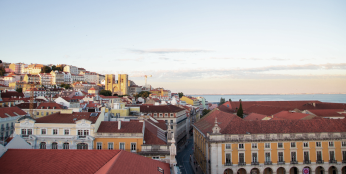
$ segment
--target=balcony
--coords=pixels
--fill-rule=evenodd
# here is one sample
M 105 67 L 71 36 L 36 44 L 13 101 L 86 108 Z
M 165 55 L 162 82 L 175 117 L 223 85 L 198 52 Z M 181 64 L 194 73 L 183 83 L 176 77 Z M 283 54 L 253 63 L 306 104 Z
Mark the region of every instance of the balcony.
M 259 165 L 259 162 L 251 162 L 251 165 Z
M 277 164 L 280 165 L 285 164 L 285 161 L 278 161 Z
M 298 164 L 298 161 L 291 161 L 290 164 Z
M 81 139 L 85 139 L 86 137 L 86 135 L 78 135 L 78 138 Z
M 318 160 L 317 159 L 316 164 L 324 164 L 324 160 Z
M 245 166 L 246 164 L 246 162 L 238 162 L 238 166 Z
M 26 138 L 30 136 L 26 134 L 22 134 L 21 137 Z
M 9 127 L 6 127 L 6 130 L 9 130 Z
M 311 164 L 311 160 L 305 160 L 304 159 L 303 164 Z
M 265 160 L 264 165 L 272 165 L 272 161 L 266 161 Z
M 233 166 L 233 163 L 231 162 L 227 162 L 229 163 L 225 163 L 224 166 Z
M 335 163 L 336 165 L 337 161 L 335 159 L 331 159 L 330 161 L 329 159 L 329 163 Z
M 6 130 L 2 127 L 1 130 L 2 131 Z

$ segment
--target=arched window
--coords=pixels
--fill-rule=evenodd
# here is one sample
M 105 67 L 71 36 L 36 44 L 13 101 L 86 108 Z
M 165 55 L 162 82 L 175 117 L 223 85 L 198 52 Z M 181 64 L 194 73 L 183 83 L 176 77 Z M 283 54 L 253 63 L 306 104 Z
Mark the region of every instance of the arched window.
M 81 143 L 77 144 L 77 149 L 88 149 L 88 144 L 84 143 Z
M 69 143 L 64 143 L 63 145 L 63 149 L 69 149 Z
M 46 149 L 46 143 L 45 142 L 41 142 L 40 145 L 40 149 Z
M 58 143 L 57 142 L 53 142 L 52 145 L 52 149 L 57 149 L 58 147 Z

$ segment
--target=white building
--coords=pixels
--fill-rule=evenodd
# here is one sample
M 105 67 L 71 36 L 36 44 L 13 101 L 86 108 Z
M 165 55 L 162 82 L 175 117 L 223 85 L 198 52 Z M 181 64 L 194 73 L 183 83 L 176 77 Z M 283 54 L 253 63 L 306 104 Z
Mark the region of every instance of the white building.
M 78 68 L 75 66 L 69 65 L 67 65 L 65 66 L 63 71 L 66 72 L 68 72 L 72 74 L 78 74 Z
M 15 106 L 16 107 L 8 107 L 0 108 L 0 144 L 3 144 L 3 141 L 9 137 L 14 131 L 14 124 L 17 119 L 22 116 L 26 115 L 26 112 Z

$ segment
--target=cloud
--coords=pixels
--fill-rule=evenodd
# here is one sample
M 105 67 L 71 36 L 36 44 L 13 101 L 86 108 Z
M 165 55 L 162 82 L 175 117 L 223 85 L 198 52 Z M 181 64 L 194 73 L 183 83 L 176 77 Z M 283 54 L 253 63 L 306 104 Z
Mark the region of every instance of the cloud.
M 300 78 L 346 78 L 346 74 L 310 74 L 301 74 L 297 75 L 289 74 L 282 74 L 278 72 L 283 72 L 286 70 L 346 70 L 346 63 L 341 63 L 339 64 L 322 64 L 318 65 L 314 64 L 298 65 L 287 65 L 272 66 L 253 68 L 244 68 L 222 69 L 194 69 L 170 70 L 164 70 L 150 71 L 146 71 L 145 74 L 151 74 L 154 78 L 177 79 L 201 79 L 205 78 L 226 79 L 232 78 L 237 79 L 277 79 Z M 130 76 L 133 74 L 138 74 L 138 72 L 129 72 Z M 269 71 L 277 71 L 275 72 L 271 72 Z M 144 74 L 143 72 L 140 73 Z
M 210 52 L 213 50 L 197 49 L 153 49 L 141 50 L 137 49 L 133 49 L 128 51 L 141 54 L 148 53 L 160 54 L 171 53 L 197 53 Z
M 235 58 L 219 57 L 211 57 L 210 59 L 226 60 L 232 60 L 230 59 L 235 60 L 240 60 L 238 59 L 245 60 L 268 60 L 281 61 L 288 60 L 290 59 L 277 58 L 275 57 L 266 59 L 262 58 L 252 58 L 254 57 L 248 58 Z
M 159 59 L 164 60 L 169 60 L 169 58 L 161 57 L 159 57 Z

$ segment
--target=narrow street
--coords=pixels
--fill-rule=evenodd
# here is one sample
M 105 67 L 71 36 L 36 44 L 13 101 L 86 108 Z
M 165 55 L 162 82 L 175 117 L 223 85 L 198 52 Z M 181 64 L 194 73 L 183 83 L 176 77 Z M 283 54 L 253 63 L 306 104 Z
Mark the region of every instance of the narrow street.
M 184 149 L 183 146 L 181 151 L 178 151 L 178 153 L 176 157 L 178 166 L 179 166 L 180 170 L 182 173 L 183 174 L 193 174 L 194 172 L 190 164 L 189 159 L 190 161 L 190 156 L 193 152 L 192 148 L 193 146 L 193 137 L 191 136 L 188 140 L 189 143 L 188 143 Z

